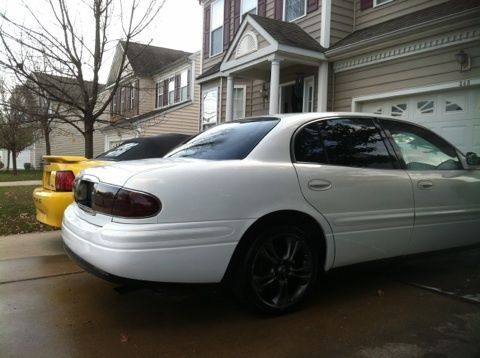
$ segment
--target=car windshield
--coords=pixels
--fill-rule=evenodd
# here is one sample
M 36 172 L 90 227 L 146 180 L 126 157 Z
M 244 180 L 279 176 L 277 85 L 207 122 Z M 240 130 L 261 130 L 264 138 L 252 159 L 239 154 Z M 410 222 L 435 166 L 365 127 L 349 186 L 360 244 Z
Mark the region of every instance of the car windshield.
M 269 132 L 279 123 L 279 118 L 263 117 L 261 118 L 255 118 L 227 123 L 212 128 L 198 135 L 180 147 L 169 153 L 164 157 L 176 158 L 183 157 L 214 160 L 227 160 L 244 159 L 263 138 Z

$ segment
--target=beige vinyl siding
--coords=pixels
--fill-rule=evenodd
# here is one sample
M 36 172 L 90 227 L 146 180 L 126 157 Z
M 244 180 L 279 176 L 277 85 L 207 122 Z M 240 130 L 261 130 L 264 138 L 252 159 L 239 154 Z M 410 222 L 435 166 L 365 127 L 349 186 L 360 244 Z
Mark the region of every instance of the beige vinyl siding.
M 356 0 L 356 11 L 355 28 L 356 30 L 361 29 L 405 15 L 417 11 L 446 2 L 447 0 L 394 0 L 383 5 L 363 10 L 360 10 L 360 0 Z M 336 3 L 336 0 L 332 1 Z
M 262 96 L 261 93 L 265 83 L 265 87 L 268 93 L 269 91 L 269 83 L 259 80 L 253 80 L 251 84 L 250 88 L 247 88 L 247 100 L 246 107 L 247 105 L 246 114 L 248 116 L 254 116 L 267 115 L 269 108 L 269 99 Z
M 330 45 L 333 45 L 337 42 L 342 39 L 353 31 L 354 4 L 354 0 L 333 0 L 331 6 L 331 14 Z
M 52 155 L 74 155 L 85 156 L 85 143 L 83 135 L 72 126 L 65 123 L 54 124 L 55 128 L 50 134 L 51 152 Z M 94 133 L 93 147 L 94 157 L 104 151 L 104 136 L 98 129 Z M 36 165 L 38 168 L 43 155 L 45 155 L 45 142 L 43 137 L 36 142 L 35 152 L 36 150 Z
M 320 42 L 321 14 L 321 1 L 319 1 L 319 6 L 317 10 L 308 14 L 304 17 L 298 20 L 294 21 L 297 24 L 307 33 L 317 41 Z
M 477 43 L 472 43 L 435 51 L 415 56 L 400 59 L 375 65 L 335 74 L 335 82 L 334 107 L 335 111 L 351 111 L 352 97 L 357 97 L 372 94 L 380 94 L 384 92 L 410 88 L 479 77 L 480 73 L 480 48 Z M 459 50 L 463 50 L 471 56 L 472 70 L 460 73 L 458 65 L 455 60 L 455 55 Z
M 274 10 L 275 2 L 274 0 L 267 0 L 266 3 L 266 17 L 269 18 L 274 18 L 274 14 L 275 8 Z
M 154 109 L 155 101 L 155 84 L 151 78 L 139 78 L 139 115 L 152 111 Z

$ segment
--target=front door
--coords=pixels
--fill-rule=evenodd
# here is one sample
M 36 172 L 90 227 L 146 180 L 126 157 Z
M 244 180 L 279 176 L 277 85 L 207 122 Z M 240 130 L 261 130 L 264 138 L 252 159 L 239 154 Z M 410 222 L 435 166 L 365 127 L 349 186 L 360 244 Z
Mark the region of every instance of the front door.
M 400 169 L 391 149 L 387 149 L 384 139 L 371 118 L 338 118 L 313 122 L 300 129 L 294 140 L 294 162 L 303 195 L 308 202 L 328 220 L 334 234 L 335 244 L 335 266 L 339 266 L 400 255 L 407 248 L 412 232 L 414 216 L 414 208 L 411 180 L 405 171 Z

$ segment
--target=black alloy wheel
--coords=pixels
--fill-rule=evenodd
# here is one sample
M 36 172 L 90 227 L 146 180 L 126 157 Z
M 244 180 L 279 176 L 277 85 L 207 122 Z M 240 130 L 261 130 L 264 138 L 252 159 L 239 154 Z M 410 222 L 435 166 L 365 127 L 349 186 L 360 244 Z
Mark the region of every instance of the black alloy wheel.
M 277 314 L 287 312 L 302 302 L 316 282 L 318 274 L 318 254 L 307 233 L 295 226 L 285 226 L 276 228 L 270 228 L 257 237 L 252 246 L 248 251 L 243 267 L 243 293 L 246 299 L 257 308 L 265 312 Z

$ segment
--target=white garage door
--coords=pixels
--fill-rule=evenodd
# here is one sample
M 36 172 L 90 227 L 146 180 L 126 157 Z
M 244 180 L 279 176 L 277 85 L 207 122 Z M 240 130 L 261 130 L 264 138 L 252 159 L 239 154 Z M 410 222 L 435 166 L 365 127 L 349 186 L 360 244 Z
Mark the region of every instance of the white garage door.
M 480 88 L 470 89 L 411 96 L 405 96 L 373 101 L 364 102 L 361 107 L 361 112 L 389 115 L 417 123 L 433 130 L 448 140 L 464 153 L 472 151 L 480 154 Z

